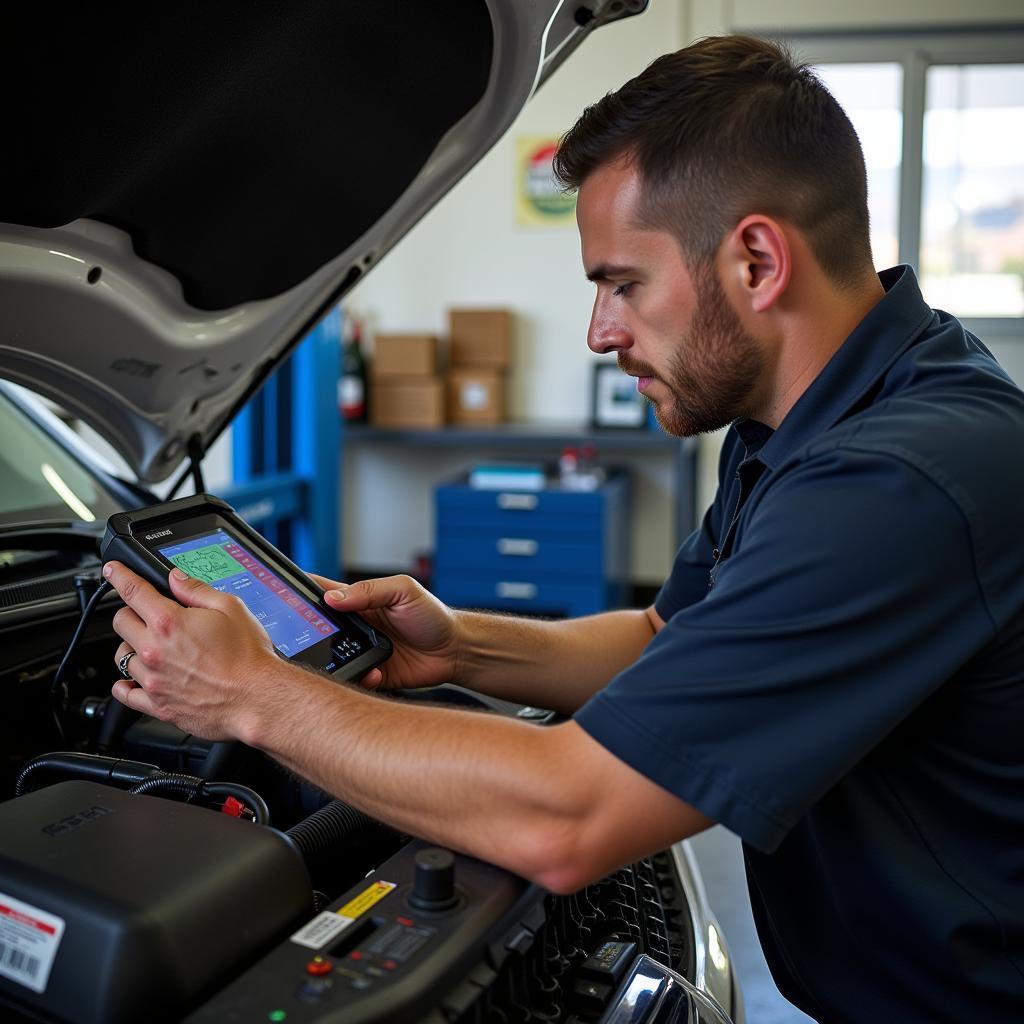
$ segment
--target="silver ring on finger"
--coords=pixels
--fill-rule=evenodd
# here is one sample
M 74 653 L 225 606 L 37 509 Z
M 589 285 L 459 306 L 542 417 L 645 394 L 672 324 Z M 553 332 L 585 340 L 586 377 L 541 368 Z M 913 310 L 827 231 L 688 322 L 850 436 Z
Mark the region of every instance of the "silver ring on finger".
M 135 656 L 138 652 L 131 650 L 122 656 L 118 662 L 118 667 L 120 672 L 124 678 L 134 681 L 134 678 L 128 669 L 128 665 L 131 658 Z

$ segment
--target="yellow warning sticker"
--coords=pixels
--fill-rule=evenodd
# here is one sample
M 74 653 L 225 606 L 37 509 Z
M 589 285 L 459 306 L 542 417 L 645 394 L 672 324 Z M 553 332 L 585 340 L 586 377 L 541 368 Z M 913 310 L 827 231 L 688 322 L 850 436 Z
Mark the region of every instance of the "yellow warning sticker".
M 377 881 L 336 911 L 339 916 L 355 919 L 359 917 L 386 896 L 396 887 L 396 883 Z

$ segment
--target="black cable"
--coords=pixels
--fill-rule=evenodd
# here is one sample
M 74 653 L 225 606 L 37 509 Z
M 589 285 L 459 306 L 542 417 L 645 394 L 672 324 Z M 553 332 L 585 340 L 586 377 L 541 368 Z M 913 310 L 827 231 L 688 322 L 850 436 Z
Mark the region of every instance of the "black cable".
M 80 752 L 53 752 L 36 757 L 25 764 L 18 773 L 15 784 L 15 797 L 21 796 L 29 791 L 29 781 L 33 776 L 47 772 L 88 779 L 102 783 L 129 787 L 129 793 L 137 795 L 165 790 L 191 801 L 203 797 L 233 797 L 251 810 L 255 823 L 268 826 L 271 820 L 269 808 L 262 796 L 248 786 L 229 782 L 209 782 L 201 778 L 183 773 L 169 773 L 152 764 Z
M 20 769 L 15 784 L 15 797 L 20 796 L 29 790 L 28 784 L 31 777 L 41 772 L 61 773 L 66 776 L 87 778 L 105 784 L 134 785 L 161 771 L 156 765 L 104 756 L 77 752 L 52 752 L 33 758 Z
M 62 741 L 66 739 L 62 716 L 63 704 L 67 700 L 68 694 L 64 678 L 85 629 L 99 603 L 113 587 L 110 583 L 104 579 L 99 585 L 83 610 L 78 624 L 62 660 L 59 665 L 50 687 L 50 704 L 56 726 Z
M 203 780 L 203 793 L 215 796 L 231 796 L 248 807 L 253 812 L 255 823 L 262 825 L 270 825 L 271 821 L 270 810 L 264 799 L 255 791 L 244 785 L 227 782 L 212 782 Z
M 200 434 L 193 434 L 189 439 L 187 447 L 190 463 L 190 468 L 194 483 L 196 494 L 203 494 L 206 490 L 201 465 L 204 454 Z
M 172 485 L 167 495 L 165 500 L 170 500 L 174 498 L 184 483 L 192 474 L 192 468 L 190 464 L 186 466 Z
M 194 776 L 178 773 L 165 773 L 161 772 L 146 779 L 129 789 L 130 795 L 142 795 L 153 792 L 164 790 L 176 795 L 185 797 L 186 802 L 190 802 L 199 796 L 203 788 L 203 781 Z
M 141 795 L 165 790 L 175 795 L 184 797 L 188 803 L 207 796 L 221 797 L 230 796 L 242 803 L 252 812 L 256 823 L 262 825 L 270 825 L 270 811 L 264 799 L 252 789 L 244 785 L 228 782 L 209 782 L 196 776 L 179 773 L 162 773 L 152 775 L 131 788 L 129 792 L 134 795 Z
M 196 434 L 191 437 L 187 445 L 187 450 L 189 458 L 188 462 L 172 485 L 164 500 L 169 501 L 175 497 L 185 482 L 191 476 L 195 484 L 196 494 L 205 493 L 205 487 L 201 467 L 201 462 L 205 454 L 201 447 L 200 435 Z

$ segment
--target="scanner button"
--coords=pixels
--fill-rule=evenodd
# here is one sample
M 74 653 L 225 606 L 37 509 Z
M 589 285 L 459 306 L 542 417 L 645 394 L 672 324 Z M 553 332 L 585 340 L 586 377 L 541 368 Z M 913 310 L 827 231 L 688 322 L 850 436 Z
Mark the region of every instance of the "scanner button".
M 333 969 L 333 964 L 329 961 L 318 955 L 306 964 L 306 972 L 310 975 L 317 977 L 329 974 Z

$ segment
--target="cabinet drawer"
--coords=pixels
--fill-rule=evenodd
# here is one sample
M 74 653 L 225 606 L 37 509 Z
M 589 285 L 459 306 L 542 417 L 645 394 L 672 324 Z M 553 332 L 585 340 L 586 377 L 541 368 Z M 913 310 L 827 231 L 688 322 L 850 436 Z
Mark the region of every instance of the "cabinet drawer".
M 438 569 L 484 570 L 501 573 L 548 572 L 601 577 L 605 571 L 603 547 L 597 534 L 590 542 L 566 539 L 566 533 L 551 534 L 545 531 L 526 531 L 504 534 L 499 531 L 477 534 L 442 529 L 438 536 L 434 563 Z
M 557 577 L 547 578 L 536 575 L 481 576 L 451 571 L 437 571 L 433 583 L 433 591 L 444 603 L 458 607 L 472 607 L 577 616 L 592 614 L 609 607 L 609 585 L 597 579 L 592 583 L 565 583 Z
M 556 487 L 540 491 L 497 491 L 483 490 L 459 484 L 439 486 L 435 492 L 438 529 L 494 529 L 510 536 L 528 535 L 541 530 L 582 535 L 600 535 L 605 531 L 612 508 L 617 508 L 627 484 L 624 474 L 611 477 L 600 489 L 590 492 L 564 491 Z
M 504 535 L 566 534 L 575 532 L 582 536 L 599 537 L 603 531 L 604 510 L 602 502 L 589 502 L 579 507 L 542 504 L 540 494 L 515 492 L 486 492 L 481 495 L 486 501 L 465 502 L 459 499 L 447 501 L 439 491 L 437 497 L 437 530 L 487 530 Z
M 490 512 L 513 512 L 530 513 L 539 518 L 552 514 L 561 518 L 570 515 L 599 513 L 605 501 L 605 488 L 589 492 L 577 491 L 567 491 L 556 488 L 533 491 L 511 491 L 481 489 L 459 484 L 440 485 L 436 490 L 439 509 L 458 509 L 485 513 Z
M 578 515 L 561 513 L 516 511 L 459 507 L 447 508 L 438 507 L 436 522 L 438 533 L 449 531 L 488 533 L 494 536 L 543 536 L 569 538 L 598 542 L 605 532 L 605 517 L 600 509 Z

